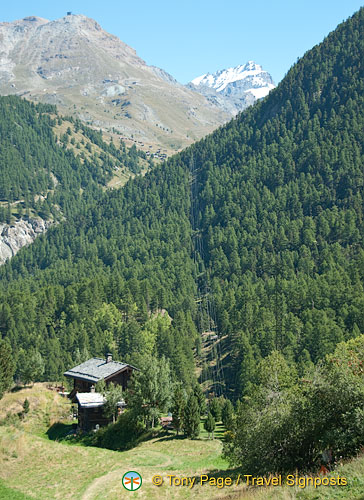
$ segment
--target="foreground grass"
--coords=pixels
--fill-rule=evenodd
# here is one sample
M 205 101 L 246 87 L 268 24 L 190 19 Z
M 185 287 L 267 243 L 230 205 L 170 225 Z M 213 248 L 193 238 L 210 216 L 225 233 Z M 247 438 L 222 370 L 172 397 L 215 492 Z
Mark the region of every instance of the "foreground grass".
M 301 489 L 297 487 L 247 488 L 242 482 L 220 489 L 215 486 L 197 484 L 191 489 L 186 486 L 170 486 L 168 476 L 196 478 L 198 484 L 201 473 L 216 477 L 232 477 L 235 482 L 239 471 L 228 469 L 228 464 L 221 458 L 222 444 L 220 440 L 208 440 L 204 430 L 198 440 L 179 439 L 173 434 L 160 434 L 128 451 L 120 452 L 97 448 L 68 444 L 50 440 L 46 434 L 48 424 L 58 417 L 63 418 L 61 427 L 55 425 L 53 439 L 57 438 L 58 429 L 64 426 L 71 407 L 68 402 L 39 383 L 33 388 L 6 395 L 0 402 L 0 415 L 5 416 L 10 407 L 15 414 L 21 411 L 25 393 L 31 404 L 31 410 L 24 420 L 19 420 L 15 426 L 8 417 L 6 425 L 0 426 L 0 500 L 56 500 L 60 499 L 91 500 L 125 499 L 129 495 L 153 500 L 174 499 L 249 499 L 256 500 L 275 499 L 279 500 L 296 499 L 302 500 L 333 499 L 364 500 L 364 457 L 354 460 L 335 471 L 334 475 L 347 477 L 348 487 L 325 487 Z M 130 470 L 136 470 L 142 475 L 143 484 L 139 491 L 130 493 L 123 489 L 121 482 L 123 474 Z M 155 474 L 161 475 L 164 481 L 162 487 L 153 486 L 152 479 Z M 216 434 L 221 436 L 224 429 L 220 425 Z
M 224 469 L 227 465 L 221 458 L 222 443 L 218 440 L 187 440 L 175 437 L 174 433 L 169 435 L 162 434 L 144 443 L 133 449 L 122 453 L 104 449 L 59 443 L 56 439 L 71 425 L 68 419 L 70 412 L 70 404 L 57 394 L 46 389 L 45 384 L 35 384 L 34 387 L 6 394 L 0 403 L 0 419 L 5 420 L 0 428 L 0 478 L 3 486 L 8 488 L 10 500 L 12 490 L 22 492 L 32 498 L 49 500 L 68 499 L 124 498 L 126 491 L 122 489 L 121 480 L 123 474 L 129 470 L 138 470 L 143 476 L 143 487 L 137 494 L 149 498 L 163 498 L 165 487 L 158 488 L 153 485 L 151 479 L 154 474 L 194 475 L 198 471 Z M 30 401 L 30 412 L 23 419 L 19 419 L 25 398 Z M 185 498 L 185 491 L 181 489 L 177 498 Z
M 24 494 L 19 491 L 6 487 L 2 481 L 0 481 L 0 500 L 32 500 L 32 497 L 30 497 Z
M 0 430 L 0 459 L 1 463 L 0 476 L 7 487 L 17 489 L 37 499 L 95 499 L 124 498 L 125 491 L 122 490 L 121 481 L 123 474 L 129 470 L 137 470 L 143 477 L 143 488 L 135 493 L 150 498 L 162 498 L 168 487 L 156 488 L 151 480 L 154 474 L 172 474 L 193 476 L 199 471 L 225 468 L 226 464 L 221 458 L 221 441 L 206 441 L 177 439 L 173 436 L 156 438 L 144 443 L 132 450 L 124 452 L 117 452 L 89 447 L 75 446 L 49 441 L 13 427 L 3 426 Z M 187 498 L 185 489 L 180 489 L 176 498 Z

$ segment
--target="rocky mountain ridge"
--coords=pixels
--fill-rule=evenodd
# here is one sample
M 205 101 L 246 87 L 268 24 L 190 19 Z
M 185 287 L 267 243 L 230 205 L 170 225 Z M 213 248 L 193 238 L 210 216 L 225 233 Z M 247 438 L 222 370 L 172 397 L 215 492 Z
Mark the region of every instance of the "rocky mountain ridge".
M 251 105 L 258 99 L 265 97 L 275 86 L 271 75 L 258 64 L 253 61 L 248 61 L 246 64 L 217 71 L 211 74 L 207 73 L 192 80 L 188 87 L 202 94 L 211 102 L 225 110 L 225 111 L 234 115 Z
M 67 15 L 63 18 L 52 21 L 33 16 L 9 23 L 0 23 L 0 91 L 2 95 L 15 94 L 24 96 L 28 99 L 57 105 L 61 112 L 75 115 L 91 125 L 106 130 L 114 129 L 124 137 L 138 139 L 147 143 L 160 144 L 175 151 L 210 132 L 229 118 L 230 116 L 204 97 L 180 84 L 170 75 L 162 69 L 147 65 L 134 50 L 115 36 L 104 31 L 98 23 L 82 15 Z

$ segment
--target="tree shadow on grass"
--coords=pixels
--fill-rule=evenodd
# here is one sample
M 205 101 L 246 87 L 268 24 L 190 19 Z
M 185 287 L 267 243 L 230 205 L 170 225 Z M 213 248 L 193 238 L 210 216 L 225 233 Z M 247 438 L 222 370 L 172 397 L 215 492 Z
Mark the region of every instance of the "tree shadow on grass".
M 116 451 L 124 451 L 135 447 L 142 443 L 159 437 L 162 431 L 158 430 L 150 430 L 137 437 L 129 442 L 125 439 L 125 447 L 121 445 L 121 448 L 114 447 L 115 443 L 115 435 L 113 435 L 112 425 L 101 427 L 99 431 L 91 430 L 88 432 L 83 432 L 77 431 L 77 423 L 67 423 L 57 422 L 47 429 L 46 435 L 50 440 L 89 447 L 89 446 L 94 447 L 108 449 Z M 104 437 L 106 432 L 111 432 L 111 439 L 107 443 L 103 443 L 97 440 L 103 433 Z
M 239 484 L 245 484 L 245 479 L 244 474 L 241 468 L 231 468 L 222 470 L 214 469 L 202 472 L 210 479 L 211 478 L 217 479 L 220 478 L 231 478 L 232 484 L 236 484 L 237 480 Z M 202 474 L 194 475 L 195 479 L 195 484 L 199 484 Z M 204 484 L 208 484 L 208 482 L 204 482 Z
M 13 387 L 12 387 L 10 391 L 11 393 L 15 393 L 25 389 L 30 389 L 33 387 L 30 385 L 17 385 Z
M 156 441 L 160 442 L 167 441 L 181 440 L 185 440 L 186 438 L 187 437 L 182 434 L 179 435 L 167 433 L 161 433 L 161 437 Z
M 47 431 L 46 434 L 50 440 L 56 441 L 54 440 L 60 441 L 73 434 L 76 430 L 77 424 L 67 424 L 59 422 L 55 422 Z

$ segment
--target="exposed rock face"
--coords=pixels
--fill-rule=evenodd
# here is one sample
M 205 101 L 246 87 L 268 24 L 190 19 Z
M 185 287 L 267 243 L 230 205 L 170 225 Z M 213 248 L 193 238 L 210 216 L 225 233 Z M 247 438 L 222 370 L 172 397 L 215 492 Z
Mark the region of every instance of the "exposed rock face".
M 52 223 L 39 218 L 36 218 L 27 220 L 21 219 L 12 224 L 0 224 L 0 266 L 8 259 L 12 257 L 24 246 L 28 245 L 33 242 L 38 235 L 46 231 Z
M 97 22 L 82 15 L 68 15 L 52 22 L 35 16 L 8 23 L 0 23 L 0 93 L 4 95 L 11 94 L 23 95 L 28 99 L 55 104 L 65 113 L 76 115 L 90 124 L 107 129 L 113 127 L 126 137 L 133 136 L 147 142 L 157 143 L 177 149 L 210 132 L 231 117 L 204 97 L 180 84 L 170 75 L 161 69 L 146 64 L 133 49 L 114 36 L 103 30 Z

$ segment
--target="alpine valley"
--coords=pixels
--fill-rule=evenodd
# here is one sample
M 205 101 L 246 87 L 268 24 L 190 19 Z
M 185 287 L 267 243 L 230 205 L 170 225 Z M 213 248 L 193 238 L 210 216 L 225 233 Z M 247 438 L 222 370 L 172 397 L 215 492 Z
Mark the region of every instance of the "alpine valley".
M 42 114 L 41 121 L 50 118 L 49 124 L 53 130 L 53 138 L 34 137 L 34 128 L 24 120 L 23 107 L 14 103 L 16 111 L 9 121 L 22 122 L 23 130 L 16 130 L 17 125 L 3 127 L 0 139 L 3 166 L 0 172 L 0 264 L 15 255 L 20 248 L 29 244 L 61 216 L 67 215 L 57 201 L 60 195 L 70 197 L 70 191 L 80 189 L 80 180 L 65 184 L 59 173 L 50 151 L 41 158 L 39 152 L 58 142 L 66 145 L 67 155 L 73 151 L 71 162 L 75 161 L 73 154 L 88 168 L 88 159 L 102 166 L 96 175 L 98 187 L 113 188 L 122 186 L 131 175 L 147 171 L 152 156 L 158 162 L 173 152 L 207 134 L 242 109 L 264 95 L 273 87 L 270 76 L 252 63 L 247 64 L 243 72 L 237 70 L 239 82 L 243 87 L 242 95 L 229 97 L 225 88 L 223 97 L 201 97 L 205 92 L 195 85 L 183 86 L 163 70 L 147 64 L 137 56 L 134 50 L 114 36 L 106 32 L 93 20 L 81 15 L 70 14 L 53 22 L 32 16 L 10 23 L 0 23 L 0 94 L 21 96 L 36 103 L 52 105 L 38 108 Z M 90 190 L 89 174 L 82 174 L 82 189 Z M 7 160 L 8 154 L 16 156 L 21 173 Z M 2 101 L 3 120 L 9 120 L 9 107 Z M 20 151 L 15 151 L 11 139 L 16 132 Z M 118 153 L 107 145 L 112 137 L 119 149 Z M 85 123 L 104 134 L 104 138 L 90 129 L 84 128 Z M 64 156 L 64 152 L 55 146 L 56 157 Z M 54 122 L 54 113 L 59 117 Z
M 259 65 L 254 62 L 195 79 L 188 90 L 139 60 L 133 51 L 82 15 L 51 22 L 35 17 L 2 27 L 7 50 L 1 84 L 6 93 L 30 92 L 31 98 L 53 102 L 37 104 L 13 95 L 0 98 L 2 219 L 8 224 L 37 217 L 52 222 L 47 230 L 0 267 L 0 459 L 0 490 L 42 500 L 56 498 L 97 499 L 126 498 L 119 483 L 125 472 L 137 470 L 143 477 L 142 494 L 149 498 L 212 498 L 211 487 L 198 485 L 192 489 L 168 487 L 167 473 L 183 477 L 233 477 L 231 490 L 215 490 L 219 498 L 331 498 L 362 499 L 364 479 L 364 174 L 364 98 L 363 55 L 364 11 L 363 7 L 293 65 L 277 87 Z M 51 381 L 61 381 L 65 370 L 106 357 L 105 363 L 119 359 L 134 371 L 130 388 L 121 394 L 128 407 L 119 417 L 115 410 L 122 396 L 98 381 L 95 389 L 103 402 L 115 401 L 108 425 L 85 433 L 74 433 L 68 403 L 45 387 Z M 100 125 L 117 99 L 121 110 L 130 107 L 131 124 L 128 130 L 162 142 L 176 134 L 182 146 L 227 120 L 222 110 L 231 94 L 233 119 L 158 165 L 121 141 L 87 127 L 80 118 L 62 116 L 55 104 L 74 113 L 98 113 Z M 287 474 L 320 479 L 321 488 L 248 488 L 239 481 L 240 473 L 270 477 Z M 78 60 L 89 57 L 80 44 L 85 30 L 95 53 L 95 78 L 90 85 Z M 109 189 L 128 164 L 133 173 L 121 189 Z M 21 39 L 24 46 L 16 63 L 11 47 Z M 142 95 L 152 121 L 142 121 Z M 158 489 L 151 480 L 160 473 L 165 483 Z M 65 31 L 72 34 L 65 49 L 60 50 Z M 99 73 L 108 46 L 109 65 Z M 49 49 L 40 57 L 39 36 Z M 266 96 L 237 114 L 252 99 Z M 172 132 L 156 132 L 155 122 Z M 60 91 L 60 82 L 69 82 L 69 89 Z M 163 99 L 170 99 L 169 112 L 164 109 Z M 171 114 L 185 117 L 169 123 Z M 161 415 L 165 429 L 155 425 Z M 186 108 L 195 111 L 186 119 Z M 118 117 L 109 122 L 116 127 Z

